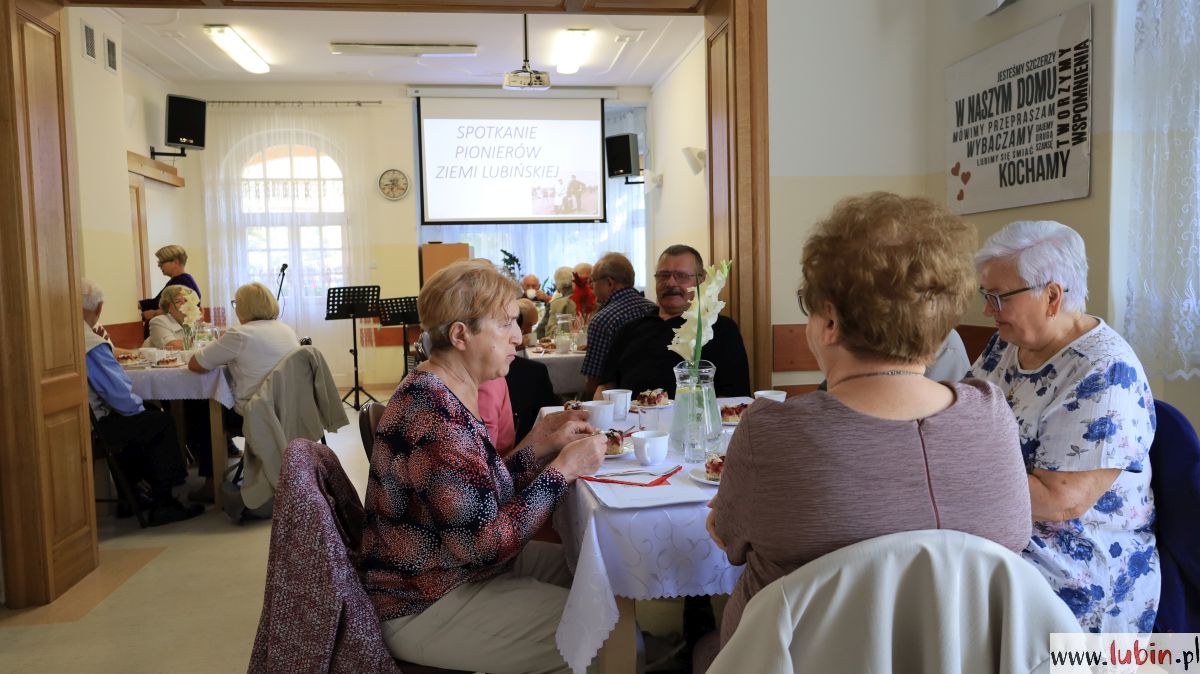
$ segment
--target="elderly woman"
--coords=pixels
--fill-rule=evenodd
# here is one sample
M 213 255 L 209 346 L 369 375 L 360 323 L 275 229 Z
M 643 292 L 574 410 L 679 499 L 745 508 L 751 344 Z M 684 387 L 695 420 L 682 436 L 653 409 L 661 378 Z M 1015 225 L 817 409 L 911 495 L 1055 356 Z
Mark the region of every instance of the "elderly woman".
M 594 436 L 585 422 L 569 420 L 550 433 L 533 432 L 507 459 L 498 455 L 478 411 L 479 384 L 505 376 L 521 338 L 517 323 L 519 287 L 486 261 L 458 261 L 430 277 L 417 299 L 422 326 L 431 336 L 431 358 L 409 374 L 395 391 L 377 429 L 366 496 L 366 520 L 361 550 L 365 587 L 380 616 L 386 643 L 396 657 L 415 663 L 461 670 L 503 673 L 568 671 L 553 638 L 566 600 L 570 580 L 559 545 L 530 543 L 530 537 L 546 523 L 576 477 L 593 473 L 603 463 L 603 436 Z
M 1153 398 L 1140 362 L 1126 341 L 1101 319 L 1085 313 L 1087 263 L 1083 239 L 1071 228 L 1053 221 L 1016 221 L 990 237 L 975 258 L 987 315 L 995 320 L 997 331 L 968 375 L 982 378 L 1001 386 L 1018 422 L 1033 511 L 1034 532 L 1023 552 L 1038 568 L 1088 631 L 1101 632 L 1149 632 L 1153 629 L 1160 589 L 1158 560 L 1153 529 L 1155 512 L 1148 453 L 1154 434 Z
M 807 342 L 829 384 L 828 389 L 782 401 L 759 400 L 746 410 L 731 440 L 720 486 L 709 517 L 710 534 L 734 564 L 747 565 L 725 610 L 720 643 L 733 635 L 747 601 L 766 585 L 811 560 L 853 543 L 895 532 L 948 528 L 987 538 L 1017 552 L 1025 547 L 1030 531 L 1030 506 L 1014 420 L 998 387 L 979 380 L 940 383 L 921 376 L 972 297 L 974 277 L 970 257 L 974 242 L 974 228 L 931 201 L 879 192 L 843 200 L 808 240 L 803 250 L 803 279 L 797 296 L 808 317 Z
M 159 303 L 161 314 L 151 319 L 149 326 L 149 335 L 143 343 L 143 347 L 178 350 L 183 348 L 183 326 L 184 316 L 176 301 L 180 296 L 191 290 L 185 285 L 166 286 L 160 294 Z
M 554 337 L 557 331 L 556 317 L 561 314 L 575 317 L 576 307 L 571 297 L 574 288 L 572 268 L 563 266 L 556 269 L 554 276 L 556 287 L 556 293 L 554 297 L 547 305 L 541 321 L 537 327 L 536 331 L 538 338 Z
M 263 284 L 255 282 L 237 288 L 232 302 L 240 325 L 228 329 L 217 339 L 191 357 L 187 366 L 193 372 L 204 373 L 226 364 L 232 377 L 236 396 L 235 415 L 227 417 L 227 427 L 236 432 L 241 426 L 241 415 L 245 404 L 257 391 L 266 377 L 286 355 L 299 348 L 299 340 L 293 328 L 278 319 L 280 308 L 272 292 Z M 212 494 L 212 478 L 211 453 L 202 451 L 197 453 L 200 475 L 206 478 L 204 486 L 190 494 L 188 498 L 201 499 Z
M 195 291 L 198 297 L 202 297 L 198 284 L 195 280 L 185 269 L 188 259 L 188 254 L 182 246 L 176 245 L 168 245 L 157 250 L 155 254 L 160 271 L 170 279 L 164 288 L 156 297 L 142 300 L 138 303 L 144 321 L 150 321 L 157 316 L 164 315 L 166 311 L 161 302 L 164 291 L 168 288 L 175 286 L 185 286 Z

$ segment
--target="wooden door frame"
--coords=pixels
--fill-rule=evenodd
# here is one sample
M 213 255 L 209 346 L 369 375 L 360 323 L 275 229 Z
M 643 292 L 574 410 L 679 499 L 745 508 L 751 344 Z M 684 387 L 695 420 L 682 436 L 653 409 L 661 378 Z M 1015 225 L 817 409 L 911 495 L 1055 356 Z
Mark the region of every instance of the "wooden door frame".
M 138 293 L 138 297 L 152 297 L 148 264 L 148 241 L 145 191 L 146 187 L 145 177 L 132 171 L 128 173 L 129 188 L 136 191 L 136 209 L 131 212 L 132 239 L 134 250 L 134 265 L 135 283 Z

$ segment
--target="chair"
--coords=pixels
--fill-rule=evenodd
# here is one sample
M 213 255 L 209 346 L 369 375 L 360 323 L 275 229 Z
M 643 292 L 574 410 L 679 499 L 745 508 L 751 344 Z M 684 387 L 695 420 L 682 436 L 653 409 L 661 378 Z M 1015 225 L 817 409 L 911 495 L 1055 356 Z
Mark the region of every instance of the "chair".
M 996 543 L 954 530 L 900 532 L 868 540 L 832 552 L 765 586 L 748 604 L 736 631 L 708 670 L 709 674 L 753 672 L 929 672 L 1050 672 L 1047 634 L 1054 632 L 1080 633 L 1078 621 L 1033 565 Z
M 1154 404 L 1156 417 L 1155 435 L 1150 451 L 1152 474 L 1151 484 L 1156 506 L 1156 544 L 1159 551 L 1162 587 L 1155 625 L 1155 632 L 1200 633 L 1200 529 L 1196 525 L 1196 512 L 1200 511 L 1200 438 L 1185 416 L 1169 404 L 1156 400 Z
M 314 441 L 297 439 L 286 448 L 276 494 L 263 607 L 248 669 L 249 674 L 272 672 L 343 672 L 389 674 L 408 674 L 446 674 L 450 671 L 413 665 L 393 660 L 383 640 L 378 616 L 362 585 L 357 570 L 359 546 L 365 514 L 356 492 L 331 449 Z
M 135 493 L 116 457 L 122 448 L 114 448 L 99 434 L 95 412 L 89 407 L 89 414 L 91 426 L 92 454 L 93 461 L 103 458 L 115 483 L 118 499 L 105 499 L 97 498 L 96 502 L 123 502 L 132 510 L 141 528 L 145 528 L 149 525 L 146 513 L 139 507 Z
M 386 409 L 386 405 L 373 401 L 365 404 L 359 412 L 358 420 L 360 433 L 368 462 L 370 463 L 375 431 Z

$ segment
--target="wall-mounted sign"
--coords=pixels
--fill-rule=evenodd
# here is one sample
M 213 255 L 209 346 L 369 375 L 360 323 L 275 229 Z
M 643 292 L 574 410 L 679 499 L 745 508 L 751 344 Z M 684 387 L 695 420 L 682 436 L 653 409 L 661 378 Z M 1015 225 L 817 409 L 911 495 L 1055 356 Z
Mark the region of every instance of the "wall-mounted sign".
M 1091 4 L 1084 4 L 946 68 L 946 84 L 948 115 L 946 163 L 947 204 L 958 213 L 970 213 L 1085 197 L 1090 189 L 1092 54 Z

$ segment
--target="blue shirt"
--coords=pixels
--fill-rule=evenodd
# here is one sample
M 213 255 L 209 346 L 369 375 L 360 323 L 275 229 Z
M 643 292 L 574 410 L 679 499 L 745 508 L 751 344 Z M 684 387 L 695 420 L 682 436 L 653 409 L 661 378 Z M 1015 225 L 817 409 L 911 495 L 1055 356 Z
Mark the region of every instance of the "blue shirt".
M 1121 470 L 1111 487 L 1080 518 L 1059 522 L 1035 521 L 1031 541 L 1022 554 L 1045 575 L 1051 587 L 1074 612 L 1084 630 L 1092 632 L 1152 632 L 1160 592 L 1160 569 L 1153 524 L 1156 517 L 1148 452 L 1156 431 L 1153 398 L 1140 362 L 1127 342 L 1101 320 L 1097 326 L 1072 342 L 1036 370 L 1022 370 L 1018 360 L 1019 348 L 994 336 L 967 376 L 990 380 L 1004 391 L 1018 423 L 1022 451 L 1027 467 L 1053 471 Z
M 598 378 L 603 374 L 608 354 L 617 331 L 628 321 L 645 316 L 658 310 L 657 305 L 644 297 L 633 287 L 625 287 L 613 293 L 606 304 L 592 317 L 587 330 L 587 351 L 581 369 L 582 374 L 589 377 Z
M 85 362 L 89 387 L 99 398 L 103 405 L 124 416 L 132 416 L 145 411 L 141 398 L 132 392 L 132 382 L 121 367 L 108 345 L 100 345 L 88 351 Z M 98 418 L 106 416 L 108 410 L 98 409 L 94 403 L 93 408 Z

